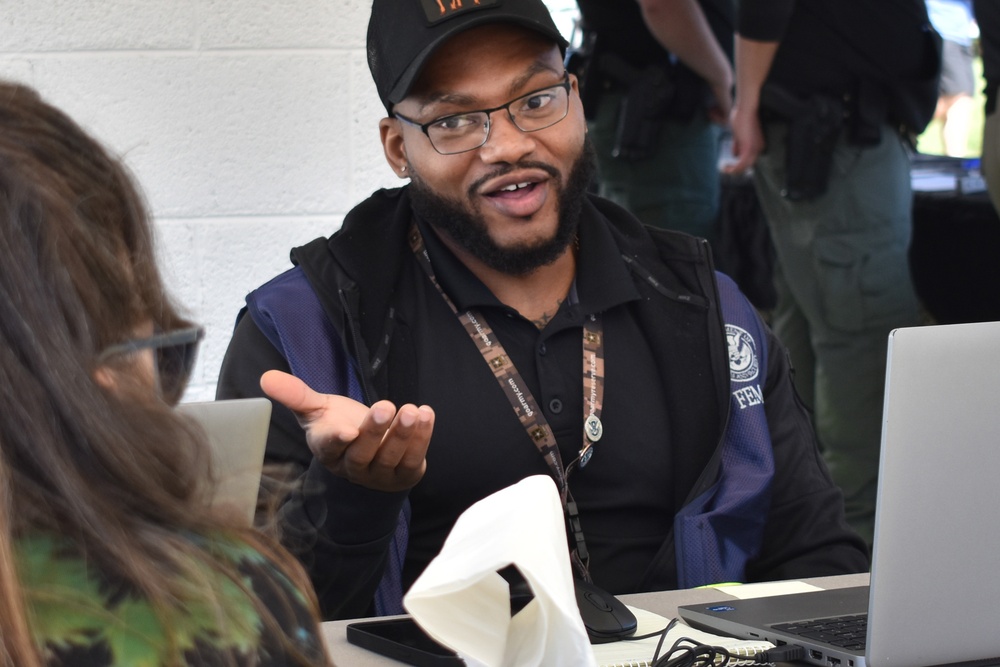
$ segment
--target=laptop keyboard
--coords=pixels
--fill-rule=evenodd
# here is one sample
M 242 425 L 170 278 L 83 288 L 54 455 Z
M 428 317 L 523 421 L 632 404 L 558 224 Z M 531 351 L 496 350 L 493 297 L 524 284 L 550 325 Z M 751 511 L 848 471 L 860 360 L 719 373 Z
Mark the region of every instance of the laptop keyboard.
M 773 629 L 828 643 L 846 650 L 864 651 L 866 638 L 867 617 L 866 613 L 857 615 L 841 616 L 798 622 L 771 625 Z

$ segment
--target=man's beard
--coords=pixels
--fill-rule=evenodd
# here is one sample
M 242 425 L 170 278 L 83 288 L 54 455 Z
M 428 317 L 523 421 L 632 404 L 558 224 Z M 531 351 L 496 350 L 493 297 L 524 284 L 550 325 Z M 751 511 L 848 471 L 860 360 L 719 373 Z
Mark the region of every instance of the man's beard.
M 413 210 L 418 217 L 431 225 L 485 265 L 504 274 L 522 276 L 551 263 L 560 257 L 576 236 L 584 197 L 596 172 L 596 160 L 594 150 L 588 137 L 579 156 L 572 166 L 565 186 L 560 185 L 561 172 L 553 166 L 537 162 L 522 162 L 500 168 L 469 188 L 469 200 L 475 199 L 477 185 L 488 179 L 494 179 L 519 169 L 541 169 L 551 176 L 549 183 L 557 184 L 554 193 L 558 201 L 558 222 L 556 233 L 550 238 L 536 243 L 502 247 L 491 238 L 486 221 L 478 210 L 471 209 L 458 200 L 442 196 L 432 191 L 416 173 L 411 173 L 410 197 Z

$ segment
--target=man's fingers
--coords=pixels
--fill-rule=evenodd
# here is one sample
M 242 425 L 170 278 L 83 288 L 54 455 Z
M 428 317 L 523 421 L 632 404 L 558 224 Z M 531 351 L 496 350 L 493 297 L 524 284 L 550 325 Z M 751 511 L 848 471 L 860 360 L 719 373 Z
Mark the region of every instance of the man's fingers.
M 422 463 L 426 455 L 434 423 L 434 413 L 427 405 L 419 408 L 413 405 L 406 405 L 400 409 L 392 426 L 379 449 L 373 463 L 385 468 L 416 468 Z
M 345 450 L 342 465 L 343 472 L 347 478 L 370 487 L 385 490 L 399 490 L 412 487 L 422 478 L 426 465 L 425 458 L 434 426 L 434 412 L 427 406 L 417 407 L 409 404 L 400 408 L 398 412 L 393 410 L 380 414 L 378 403 L 373 408 L 372 413 L 362 426 L 360 437 Z M 388 424 L 383 420 L 391 414 L 391 419 Z
M 286 406 L 296 414 L 304 425 L 314 422 L 322 422 L 325 427 L 349 427 L 356 430 L 370 411 L 365 405 L 351 398 L 334 394 L 324 394 L 316 392 L 297 377 L 280 371 L 272 370 L 263 374 L 260 383 L 263 390 L 268 396 Z
M 430 406 L 422 405 L 418 411 L 418 417 L 413 446 L 408 447 L 401 461 L 404 466 L 413 467 L 425 462 L 427 450 L 428 450 L 435 423 L 435 413 Z
M 291 409 L 306 433 L 306 441 L 313 454 L 327 467 L 335 471 L 341 467 L 344 454 L 359 438 L 361 425 L 369 418 L 370 410 L 365 405 L 347 397 L 318 393 L 307 386 L 301 379 L 281 371 L 268 371 L 261 378 L 261 387 L 267 395 Z M 394 409 L 391 403 L 383 402 L 387 405 L 380 407 L 382 412 L 389 411 L 386 424 L 391 420 Z M 376 448 L 384 429 L 380 433 L 369 440 L 368 445 Z
M 265 394 L 299 414 L 307 413 L 313 410 L 324 408 L 325 403 L 322 396 L 308 387 L 300 378 L 284 372 L 275 370 L 271 370 L 264 373 L 260 380 L 260 385 Z
M 382 400 L 369 407 L 346 397 L 315 392 L 300 379 L 287 373 L 272 370 L 263 374 L 259 383 L 265 394 L 292 410 L 305 430 L 308 445 L 319 461 L 334 473 L 370 488 L 393 491 L 412 487 L 420 480 L 426 467 L 425 459 L 434 423 L 434 412 L 428 407 L 409 404 L 397 410 L 393 402 Z
M 388 401 L 377 401 L 368 411 L 360 425 L 358 435 L 354 441 L 345 453 L 345 465 L 349 466 L 352 472 L 368 467 L 375 458 L 397 415 L 397 411 L 394 405 Z

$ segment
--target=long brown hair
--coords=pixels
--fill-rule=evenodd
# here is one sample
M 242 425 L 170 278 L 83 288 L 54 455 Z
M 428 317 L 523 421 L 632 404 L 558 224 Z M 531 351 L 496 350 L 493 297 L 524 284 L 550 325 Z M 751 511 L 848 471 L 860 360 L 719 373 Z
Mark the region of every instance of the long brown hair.
M 30 88 L 0 82 L 0 665 L 34 666 L 42 662 L 25 620 L 26 604 L 12 556 L 12 543 L 27 532 L 42 531 L 69 538 L 89 562 L 141 592 L 156 609 L 177 608 L 193 595 L 185 577 L 206 564 L 238 583 L 242 581 L 234 566 L 207 553 L 190 535 L 230 535 L 262 550 L 316 605 L 307 579 L 289 554 L 257 534 L 206 510 L 209 458 L 200 432 L 142 386 L 124 381 L 111 390 L 95 381 L 95 368 L 102 349 L 130 338 L 141 324 L 168 331 L 190 324 L 168 297 L 155 260 L 153 234 L 141 196 L 124 167 L 66 115 L 45 102 Z M 257 604 L 266 625 L 275 619 Z M 211 604 L 213 591 L 203 591 Z

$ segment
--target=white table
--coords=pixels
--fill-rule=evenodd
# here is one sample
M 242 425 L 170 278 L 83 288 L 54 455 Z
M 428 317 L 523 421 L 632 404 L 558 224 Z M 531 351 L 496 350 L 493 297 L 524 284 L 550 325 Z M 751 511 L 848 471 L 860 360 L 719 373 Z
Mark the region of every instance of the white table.
M 693 589 L 624 595 L 619 598 L 628 605 L 650 611 L 672 619 L 676 614 L 677 606 L 730 598 L 725 592 L 725 587 L 716 589 Z M 389 667 L 403 664 L 376 654 L 348 643 L 346 639 L 346 625 L 353 620 L 342 620 L 322 623 L 322 631 L 330 655 L 337 667 Z M 803 581 L 825 589 L 864 585 L 869 583 L 869 574 L 861 574 L 807 579 Z

